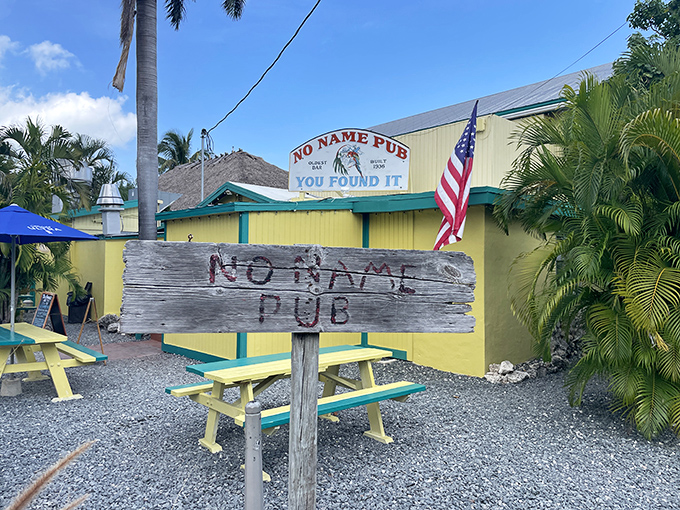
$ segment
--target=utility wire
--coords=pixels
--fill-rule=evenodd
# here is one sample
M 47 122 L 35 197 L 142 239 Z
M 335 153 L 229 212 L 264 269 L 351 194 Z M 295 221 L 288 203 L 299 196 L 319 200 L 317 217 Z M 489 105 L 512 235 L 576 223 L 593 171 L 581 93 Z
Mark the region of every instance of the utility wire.
M 529 96 L 556 78 L 562 75 L 562 74 L 584 58 L 602 44 L 627 24 L 627 21 L 624 21 L 621 25 L 608 35 L 606 37 L 576 60 L 559 72 L 554 76 L 548 80 L 545 81 L 521 97 L 506 106 L 504 110 L 507 110 L 514 105 L 522 101 Z
M 320 3 L 322 0 L 318 0 L 314 6 L 304 19 L 288 42 L 286 44 L 272 63 L 265 71 L 254 85 L 250 89 L 242 99 L 214 126 L 207 131 L 208 134 L 217 127 L 242 104 L 251 93 L 260 83 L 268 72 L 272 69 L 287 48 L 292 42 Z

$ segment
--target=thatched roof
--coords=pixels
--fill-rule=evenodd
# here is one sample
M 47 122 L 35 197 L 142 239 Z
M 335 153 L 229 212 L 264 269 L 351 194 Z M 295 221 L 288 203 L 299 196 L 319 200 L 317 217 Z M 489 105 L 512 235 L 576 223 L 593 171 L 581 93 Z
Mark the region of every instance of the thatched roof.
M 209 196 L 227 181 L 266 186 L 284 189 L 288 189 L 288 172 L 242 150 L 239 150 L 228 154 L 206 160 L 204 164 L 204 199 Z M 159 176 L 159 190 L 183 194 L 171 206 L 171 210 L 178 210 L 192 208 L 201 203 L 201 161 L 177 166 Z

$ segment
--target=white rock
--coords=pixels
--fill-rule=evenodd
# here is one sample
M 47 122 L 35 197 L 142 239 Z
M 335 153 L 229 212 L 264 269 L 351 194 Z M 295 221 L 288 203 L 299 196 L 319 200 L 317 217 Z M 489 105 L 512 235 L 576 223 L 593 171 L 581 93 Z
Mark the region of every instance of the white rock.
M 514 365 L 510 362 L 506 360 L 502 362 L 501 363 L 498 372 L 499 374 L 503 375 L 508 374 L 514 371 Z
M 107 330 L 110 333 L 118 333 L 120 325 L 118 322 L 115 322 L 108 325 Z
M 489 372 L 484 375 L 485 379 L 491 383 L 496 384 L 501 383 L 503 378 L 498 374 L 494 372 Z
M 500 366 L 500 364 L 494 363 L 493 363 L 489 365 L 489 372 L 498 373 Z
M 509 383 L 518 383 L 530 377 L 528 373 L 527 372 L 519 371 L 514 371 L 506 376 Z

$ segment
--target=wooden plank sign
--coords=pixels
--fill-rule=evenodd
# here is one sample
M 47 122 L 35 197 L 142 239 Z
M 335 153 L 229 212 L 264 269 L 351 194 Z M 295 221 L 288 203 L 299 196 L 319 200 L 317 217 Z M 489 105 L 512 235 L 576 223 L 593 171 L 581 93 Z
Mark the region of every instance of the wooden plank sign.
M 46 327 L 48 318 L 51 320 L 52 330 L 57 333 L 64 335 L 67 335 L 64 322 L 57 295 L 53 293 L 45 292 L 42 293 L 34 314 L 32 325 L 42 328 Z
M 141 241 L 128 241 L 124 252 L 125 268 L 120 331 L 140 333 L 245 332 L 282 332 L 305 333 L 330 332 L 472 332 L 475 324 L 474 316 L 465 315 L 474 299 L 475 275 L 471 258 L 460 252 L 342 248 L 322 247 L 318 245 L 268 245 Z

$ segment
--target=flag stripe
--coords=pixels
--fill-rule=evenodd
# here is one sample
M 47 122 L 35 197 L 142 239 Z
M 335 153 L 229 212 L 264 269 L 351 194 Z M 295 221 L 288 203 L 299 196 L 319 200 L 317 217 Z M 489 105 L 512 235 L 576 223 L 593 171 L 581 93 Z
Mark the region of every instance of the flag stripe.
M 477 102 L 474 107 L 470 118 L 460 139 L 454 148 L 435 192 L 435 200 L 444 216 L 435 240 L 434 251 L 447 245 L 461 240 L 465 224 L 466 211 L 468 207 L 472 167 L 476 133 Z

